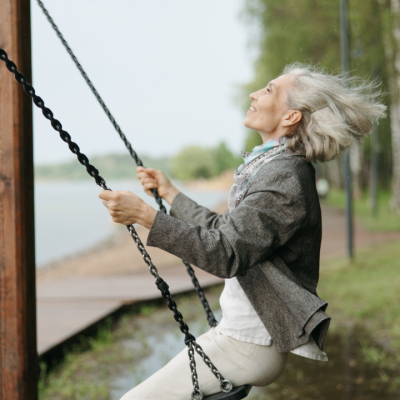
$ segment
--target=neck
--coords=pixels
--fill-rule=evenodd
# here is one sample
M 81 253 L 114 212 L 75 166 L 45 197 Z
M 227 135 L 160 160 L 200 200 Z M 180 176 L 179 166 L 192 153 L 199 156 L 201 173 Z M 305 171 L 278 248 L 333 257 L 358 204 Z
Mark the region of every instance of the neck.
M 260 135 L 263 142 L 263 144 L 272 139 L 285 136 L 286 132 L 282 130 L 278 130 L 280 131 L 268 132 L 258 132 Z
M 273 139 L 285 136 L 283 135 L 277 135 L 271 134 L 267 136 L 268 135 L 264 135 L 260 134 L 261 137 L 263 141 L 263 145 L 264 144 L 270 140 Z

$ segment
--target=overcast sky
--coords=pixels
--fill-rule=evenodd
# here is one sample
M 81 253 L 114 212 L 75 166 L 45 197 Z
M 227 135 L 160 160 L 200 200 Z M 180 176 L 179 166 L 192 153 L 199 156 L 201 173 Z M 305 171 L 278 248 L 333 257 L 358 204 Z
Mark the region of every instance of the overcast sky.
M 45 0 L 45 4 L 91 79 L 137 152 L 153 156 L 172 155 L 186 145 L 193 144 L 212 146 L 223 140 L 238 154 L 243 148 L 245 132 L 243 125 L 244 113 L 233 101 L 238 85 L 248 82 L 252 76 L 252 59 L 248 50 L 249 32 L 239 17 L 245 0 L 95 0 Z M 124 151 L 124 146 L 39 8 L 36 1 L 32 0 L 33 81 L 37 94 L 42 97 L 84 153 L 90 156 Z M 34 108 L 35 163 L 40 164 L 64 161 L 74 157 L 36 107 Z

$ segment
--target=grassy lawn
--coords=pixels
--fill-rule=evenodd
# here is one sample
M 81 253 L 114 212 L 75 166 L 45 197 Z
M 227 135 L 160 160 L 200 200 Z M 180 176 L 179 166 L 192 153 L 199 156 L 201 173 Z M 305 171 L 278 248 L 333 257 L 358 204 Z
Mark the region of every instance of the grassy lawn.
M 110 320 L 106 321 L 100 329 L 96 337 L 90 338 L 82 338 L 73 351 L 67 353 L 62 363 L 47 373 L 45 364 L 41 363 L 41 373 L 39 381 L 39 400 L 65 400 L 69 399 L 80 400 L 101 400 L 109 398 L 109 380 L 112 368 L 120 370 L 121 366 L 131 361 L 128 355 L 121 346 L 121 341 L 126 337 L 128 329 L 136 329 L 128 315 L 121 320 L 117 329 L 111 329 Z M 137 338 L 143 344 L 142 351 L 137 354 L 139 358 L 145 355 L 147 350 L 145 338 Z
M 368 193 L 364 193 L 361 199 L 354 201 L 353 205 L 355 214 L 358 219 L 366 229 L 374 231 L 389 231 L 400 230 L 400 216 L 392 212 L 389 206 L 390 192 L 380 192 L 378 199 L 378 214 L 376 218 L 371 215 L 371 209 L 369 203 Z M 321 204 L 330 206 L 344 210 L 345 208 L 345 192 L 332 188 L 331 187 L 328 197 L 320 202 Z
M 321 266 L 320 281 L 318 288 L 318 295 L 329 303 L 327 311 L 332 318 L 334 325 L 339 321 L 344 319 L 365 325 L 371 334 L 382 343 L 389 344 L 398 354 L 400 349 L 400 240 L 376 245 L 358 252 L 356 259 L 352 262 L 345 259 L 339 258 L 324 261 Z

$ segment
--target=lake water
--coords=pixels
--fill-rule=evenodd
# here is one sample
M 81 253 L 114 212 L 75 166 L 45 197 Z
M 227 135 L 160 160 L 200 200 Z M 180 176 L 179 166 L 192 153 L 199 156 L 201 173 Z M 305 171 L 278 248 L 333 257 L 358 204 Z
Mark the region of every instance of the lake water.
M 48 263 L 79 252 L 89 248 L 106 239 L 117 232 L 117 224 L 113 223 L 111 218 L 98 196 L 101 189 L 91 181 L 40 181 L 35 183 L 35 222 L 36 244 L 36 263 L 38 268 Z M 190 189 L 180 182 L 173 182 L 179 189 L 195 201 L 207 207 L 212 207 L 227 199 L 227 191 L 209 191 Z M 158 207 L 153 198 L 144 193 L 139 181 L 109 181 L 108 186 L 115 190 L 130 190 L 158 210 Z M 169 212 L 170 206 L 164 202 Z

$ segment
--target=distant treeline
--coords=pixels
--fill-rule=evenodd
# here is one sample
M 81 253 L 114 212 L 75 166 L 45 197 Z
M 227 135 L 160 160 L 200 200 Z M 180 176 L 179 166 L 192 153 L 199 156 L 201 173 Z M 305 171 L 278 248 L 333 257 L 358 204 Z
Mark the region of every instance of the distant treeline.
M 190 146 L 184 148 L 174 156 L 168 157 L 157 158 L 146 156 L 141 156 L 144 166 L 162 170 L 169 177 L 182 180 L 214 177 L 229 169 L 235 169 L 244 161 L 239 157 L 235 157 L 223 141 L 215 147 L 207 148 L 199 146 Z M 101 174 L 106 180 L 113 179 L 136 179 L 136 164 L 129 154 L 112 154 L 108 155 L 90 157 L 90 162 L 98 168 Z M 58 164 L 46 165 L 39 165 L 35 166 L 35 178 L 42 180 L 56 180 L 61 179 L 68 180 L 91 179 L 86 170 L 76 159 L 71 161 Z
M 98 169 L 100 173 L 106 180 L 111 179 L 129 179 L 136 178 L 136 164 L 129 154 L 112 154 L 108 155 L 90 157 L 90 162 Z M 92 179 L 87 173 L 85 168 L 76 160 L 72 160 L 61 164 L 41 165 L 35 166 L 35 179 L 66 179 L 70 180 L 79 179 Z M 166 157 L 162 158 L 155 158 L 144 156 L 141 158 L 145 166 L 161 169 L 166 173 L 170 173 L 171 169 L 170 165 L 171 159 Z

